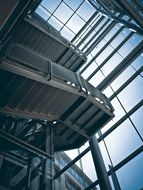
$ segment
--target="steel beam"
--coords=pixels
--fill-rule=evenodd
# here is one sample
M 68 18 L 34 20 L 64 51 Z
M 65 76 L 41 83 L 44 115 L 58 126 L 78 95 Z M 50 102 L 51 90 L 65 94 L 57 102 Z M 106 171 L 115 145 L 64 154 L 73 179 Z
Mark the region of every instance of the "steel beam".
M 143 27 L 143 19 L 137 14 L 136 10 L 131 7 L 128 2 L 126 2 L 123 0 L 119 0 L 118 2 L 126 11 L 136 22 L 142 29 Z
M 0 131 L 0 136 L 1 140 L 3 140 L 11 144 L 15 145 L 15 149 L 17 147 L 25 151 L 35 155 L 39 155 L 43 157 L 50 158 L 51 158 L 53 157 L 49 154 L 29 144 L 15 137 L 14 136 L 7 133 L 1 130 Z
M 101 13 L 105 14 L 105 16 L 106 14 L 108 18 L 109 16 L 109 18 L 114 20 L 117 24 L 120 23 L 124 25 L 126 25 L 124 26 L 130 29 L 135 30 L 137 33 L 142 35 L 143 33 L 143 29 L 134 24 L 127 21 L 118 17 L 119 16 L 112 15 L 112 16 L 108 13 L 102 9 L 97 7 L 97 5 L 96 7 L 92 0 L 88 0 L 88 1 L 95 9 Z

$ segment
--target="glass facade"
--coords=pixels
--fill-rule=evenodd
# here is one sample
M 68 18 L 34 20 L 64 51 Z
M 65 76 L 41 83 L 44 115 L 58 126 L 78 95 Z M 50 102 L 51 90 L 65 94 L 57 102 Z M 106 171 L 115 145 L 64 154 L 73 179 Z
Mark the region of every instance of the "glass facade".
M 92 5 L 95 4 L 98 8 L 98 3 L 96 1 L 76 0 L 71 1 L 67 0 L 59 1 L 61 0 L 43 0 L 41 4 L 36 11 L 44 20 L 50 24 L 62 35 L 74 44 L 78 48 L 85 53 L 87 57 L 87 61 L 83 67 L 79 71 L 84 78 L 86 79 L 109 97 L 115 110 L 115 116 L 112 121 L 111 121 L 101 129 L 100 134 L 97 134 L 99 144 L 107 171 L 109 171 L 109 165 L 111 165 L 116 173 L 121 189 L 129 189 L 134 190 L 143 188 L 143 163 L 142 165 L 143 157 L 142 153 L 143 149 L 143 134 L 142 119 L 143 111 L 142 107 L 143 103 L 142 96 L 143 98 L 143 40 L 142 35 L 141 35 L 122 24 L 102 13 Z M 91 157 L 90 152 L 82 158 L 83 168 L 86 174 L 92 178 L 93 181 L 97 179 Z M 132 18 L 126 15 L 122 15 L 120 16 L 129 23 L 136 23 Z M 81 151 L 85 148 L 81 147 Z M 115 186 L 112 184 L 113 190 Z

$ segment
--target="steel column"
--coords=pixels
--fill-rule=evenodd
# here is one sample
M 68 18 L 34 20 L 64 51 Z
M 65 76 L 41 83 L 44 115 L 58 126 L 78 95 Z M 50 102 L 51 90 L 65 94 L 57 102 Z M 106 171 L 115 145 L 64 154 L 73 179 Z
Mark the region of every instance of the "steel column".
M 108 174 L 107 174 L 105 166 L 101 153 L 98 143 L 98 142 L 95 136 L 91 138 L 89 142 L 91 149 L 91 151 L 95 167 L 99 183 L 101 189 L 104 190 L 112 190 L 108 176 Z
M 44 182 L 43 187 L 44 185 L 44 190 L 50 190 L 54 189 L 53 185 L 53 181 L 52 181 L 54 169 L 53 166 L 53 159 L 49 158 L 50 159 L 46 159 L 45 163 L 44 166 L 45 164 L 44 173 Z M 53 128 L 52 128 L 48 126 L 47 127 L 46 129 L 45 127 L 45 131 L 46 145 L 45 143 L 46 153 L 47 153 L 51 155 L 53 155 Z

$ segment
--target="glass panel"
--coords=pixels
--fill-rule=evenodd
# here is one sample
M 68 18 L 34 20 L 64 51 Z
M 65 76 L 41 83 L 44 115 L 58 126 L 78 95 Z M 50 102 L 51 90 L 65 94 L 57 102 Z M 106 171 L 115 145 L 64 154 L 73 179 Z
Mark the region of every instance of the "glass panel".
M 94 165 L 91 153 L 91 151 L 89 151 L 86 155 L 85 154 L 83 158 L 82 156 L 82 160 L 81 158 L 83 165 L 83 170 L 86 175 L 93 181 L 95 181 L 97 179 L 97 175 L 96 174 Z
M 62 2 L 56 11 L 55 10 L 54 16 L 58 18 L 58 19 L 62 21 L 62 23 L 66 23 L 66 21 L 70 18 L 73 13 L 73 12 L 68 6 L 63 3 Z
M 106 76 L 115 69 L 116 66 L 117 68 L 118 64 L 124 59 L 117 53 L 115 53 L 106 63 L 102 68 L 102 70 L 105 76 Z
M 60 32 L 62 36 L 63 36 L 70 41 L 71 41 L 74 36 L 75 36 L 74 33 L 73 33 L 66 27 L 64 27 Z
M 142 145 L 142 142 L 137 134 L 130 121 L 128 119 L 124 122 L 117 128 L 105 138 L 105 141 L 110 155 L 114 165 L 115 165 L 125 158 L 139 147 Z
M 104 78 L 103 73 L 102 75 L 101 71 L 98 71 L 94 77 L 89 80 L 90 83 L 96 87 L 98 86 L 98 85 Z
M 106 88 L 103 92 L 103 94 L 104 94 L 109 98 L 113 93 L 113 91 L 110 86 Z
M 77 11 L 77 15 L 78 14 L 86 21 L 92 16 L 95 11 L 95 9 L 86 1 L 84 1 L 84 2 L 79 8 Z
M 86 72 L 83 72 L 82 76 L 86 79 L 91 75 L 92 71 L 96 69 L 97 67 L 96 63 L 94 62 L 84 71 Z
M 106 43 L 106 41 L 104 39 L 101 41 L 100 42 L 91 52 L 91 53 L 93 56 L 97 54 L 103 47 Z
M 122 91 L 118 95 L 119 98 L 126 110 L 128 111 L 132 108 L 141 100 L 142 100 L 142 93 L 143 95 L 142 91 L 143 81 L 141 77 L 139 76 L 137 77 Z
M 135 73 L 135 70 L 130 66 L 122 72 L 111 84 L 112 88 L 116 91 L 118 89 Z
M 115 48 L 121 43 L 130 32 L 128 32 L 129 30 L 125 29 L 111 42 L 111 46 Z M 126 32 L 126 31 L 127 31 L 127 32 Z
M 78 15 L 74 14 L 70 20 L 68 21 L 67 26 L 68 27 L 74 32 L 76 33 L 82 28 L 85 23 Z
M 120 49 L 117 51 L 124 57 L 126 57 L 135 47 L 136 46 L 138 45 L 141 40 L 142 39 L 138 36 L 134 34 Z
M 141 54 L 132 64 L 132 65 L 135 69 L 139 69 L 142 65 L 143 67 L 143 54 Z
M 36 10 L 35 12 L 39 15 L 45 20 L 46 20 L 50 17 L 50 13 L 47 11 L 41 6 L 39 6 Z
M 113 27 L 107 34 L 104 38 L 106 41 L 109 41 L 112 37 L 117 31 L 117 28 L 115 27 Z
M 97 63 L 100 65 L 109 55 L 113 50 L 114 49 L 110 46 L 107 46 L 105 50 L 104 48 L 104 50 L 96 59 Z
M 136 157 L 120 169 L 117 171 L 117 175 L 121 186 L 121 189 L 126 190 L 142 190 L 143 188 L 143 153 L 142 153 Z
M 107 151 L 105 147 L 105 145 L 103 141 L 102 140 L 99 144 L 100 148 L 103 158 L 106 169 L 107 172 L 109 169 L 109 165 L 111 165 L 111 163 L 109 159 L 109 157 L 107 153 Z
M 58 31 L 62 28 L 63 24 L 53 16 L 48 20 L 49 25 L 50 24 Z
M 143 138 L 143 125 L 142 127 L 143 123 L 142 121 L 143 113 L 143 105 L 142 107 L 138 109 L 135 113 L 130 116 L 130 117 L 135 125 L 137 129 Z
M 42 0 L 41 4 L 52 13 L 57 7 L 60 3 L 62 1 L 60 0 L 53 0 L 55 1 L 51 0 Z
M 63 1 L 69 5 L 67 6 L 69 6 L 74 10 L 76 10 L 83 1 L 84 0 L 77 0 L 79 1 L 75 0 L 65 0 Z

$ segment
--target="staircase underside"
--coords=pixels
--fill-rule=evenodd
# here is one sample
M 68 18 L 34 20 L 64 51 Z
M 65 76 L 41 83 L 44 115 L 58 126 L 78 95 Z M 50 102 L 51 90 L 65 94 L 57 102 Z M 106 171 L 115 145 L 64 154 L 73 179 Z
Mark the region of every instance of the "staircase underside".
M 65 150 L 80 147 L 84 143 L 96 132 L 112 118 L 113 114 L 110 107 L 104 96 L 96 90 L 92 92 L 92 86 L 81 78 L 81 84 L 78 84 L 76 76 L 73 72 L 68 70 L 70 72 L 68 76 L 64 75 L 66 68 L 59 66 L 54 63 L 47 65 L 47 69 L 46 74 L 40 70 L 36 70 L 22 64 L 20 64 L 13 60 L 7 58 L 1 63 L 0 68 L 0 113 L 3 115 L 8 115 L 26 118 L 29 118 L 41 120 L 46 120 L 54 123 L 54 137 L 55 141 L 54 146 L 55 151 L 61 150 Z

